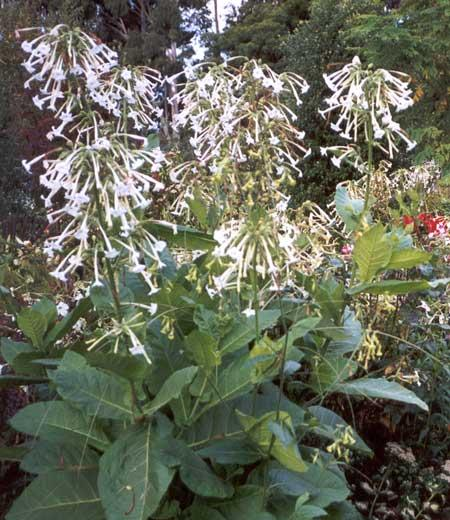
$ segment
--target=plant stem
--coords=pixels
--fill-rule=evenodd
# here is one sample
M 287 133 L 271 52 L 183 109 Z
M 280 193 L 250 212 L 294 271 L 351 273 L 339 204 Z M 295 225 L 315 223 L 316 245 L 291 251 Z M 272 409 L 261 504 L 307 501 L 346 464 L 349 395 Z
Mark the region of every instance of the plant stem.
M 284 342 L 281 355 L 279 375 L 279 390 L 276 411 L 276 422 L 279 422 L 280 416 L 281 403 L 283 392 L 283 388 L 285 380 L 285 368 L 288 345 L 288 336 L 289 336 L 281 298 L 280 294 L 278 294 L 278 300 L 280 309 L 282 325 L 284 334 Z M 263 495 L 263 504 L 265 504 L 267 489 L 267 483 L 268 463 L 275 440 L 275 435 L 272 433 L 270 444 L 266 455 L 267 461 L 264 472 Z
M 260 338 L 259 319 L 259 312 L 258 289 L 258 284 L 256 266 L 258 248 L 256 245 L 253 260 L 253 281 L 252 279 L 253 285 L 253 306 L 255 314 L 255 341 L 258 342 Z
M 259 311 L 258 290 L 256 264 L 258 247 L 256 245 L 253 257 L 253 270 L 252 275 L 253 297 L 253 307 L 255 314 L 255 343 L 257 344 L 260 339 L 259 316 Z M 256 401 L 258 390 L 258 385 L 256 384 L 253 389 L 252 398 L 252 404 L 251 413 L 253 416 L 255 411 L 256 405 Z
M 365 197 L 363 215 L 365 215 L 368 210 L 369 205 L 371 181 L 373 166 L 373 128 L 371 120 L 368 126 L 368 150 L 367 173 L 367 177 Z
M 113 270 L 109 259 L 105 257 L 104 259 L 106 266 L 108 280 L 113 298 L 114 305 L 116 312 L 117 321 L 122 322 L 123 317 L 122 314 L 119 294 L 117 288 Z M 96 203 L 97 213 L 97 217 L 99 221 L 102 228 L 105 229 L 105 223 L 103 217 L 97 186 L 94 183 L 94 194 Z

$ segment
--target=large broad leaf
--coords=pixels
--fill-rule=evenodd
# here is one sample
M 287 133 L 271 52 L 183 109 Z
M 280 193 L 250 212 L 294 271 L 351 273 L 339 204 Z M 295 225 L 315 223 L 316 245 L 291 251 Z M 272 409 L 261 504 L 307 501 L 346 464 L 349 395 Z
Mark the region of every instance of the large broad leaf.
M 183 512 L 183 520 L 197 520 L 201 519 L 214 520 L 226 520 L 224 516 L 214 509 L 211 508 L 204 504 L 197 502 Z
M 6 520 L 59 520 L 66 518 L 73 520 L 104 520 L 104 513 L 97 490 L 97 470 L 92 470 L 78 472 L 70 471 L 54 471 L 43 474 L 34 479 L 15 502 L 6 516 Z
M 428 412 L 428 405 L 414 394 L 414 393 L 395 382 L 382 378 L 377 379 L 361 379 L 341 384 L 334 388 L 336 392 L 367 397 L 389 399 L 415 405 Z
M 247 439 L 240 439 L 231 438 L 227 439 L 221 439 L 213 440 L 207 447 L 203 448 L 197 452 L 201 457 L 210 459 L 220 464 L 237 464 L 244 465 L 251 464 L 261 459 L 262 455 L 257 449 L 253 447 Z
M 66 400 L 73 402 L 89 415 L 112 419 L 129 419 L 133 418 L 131 386 L 128 381 L 119 377 L 88 366 L 85 359 L 80 355 L 68 350 L 64 356 L 62 362 L 56 371 L 52 371 L 51 378 L 56 385 L 58 393 Z
M 180 466 L 179 470 L 180 478 L 187 487 L 196 494 L 205 497 L 226 498 L 232 496 L 234 492 L 233 486 L 216 475 L 211 469 L 206 462 L 183 442 L 173 439 L 168 441 L 167 446 L 167 450 L 170 455 L 176 457 Z
M 24 309 L 17 315 L 17 324 L 27 338 L 29 338 L 34 346 L 38 348 L 43 346 L 43 340 L 48 324 L 44 315 L 37 311 L 30 308 L 31 309 Z
M 182 369 L 172 374 L 163 385 L 153 401 L 146 406 L 143 411 L 145 414 L 150 415 L 154 413 L 161 408 L 173 400 L 179 398 L 183 389 L 191 383 L 198 370 L 198 367 L 191 366 Z
M 234 325 L 233 329 L 223 338 L 220 344 L 221 353 L 224 355 L 235 351 L 245 346 L 256 337 L 256 316 L 252 316 L 246 318 L 242 317 L 240 321 Z M 258 333 L 265 329 L 266 329 L 275 324 L 280 316 L 280 311 L 276 310 L 266 310 L 259 313 L 259 329 Z
M 117 375 L 132 382 L 137 383 L 143 379 L 150 371 L 150 367 L 148 363 L 140 357 L 128 355 L 124 355 L 102 352 L 87 352 L 83 344 L 82 349 L 76 351 L 80 352 L 87 361 L 89 365 Z
M 57 312 L 57 308 L 53 301 L 47 298 L 44 298 L 32 305 L 32 309 L 36 311 L 44 316 L 48 325 L 50 325 L 56 320 L 58 315 Z
M 90 469 L 96 469 L 98 466 L 99 455 L 93 450 L 82 444 L 62 444 L 41 440 L 33 443 L 32 448 L 23 458 L 21 465 L 21 469 L 30 473 L 37 474 L 47 473 L 51 471 L 82 471 Z
M 304 337 L 308 333 L 315 329 L 319 324 L 322 318 L 318 317 L 307 317 L 309 318 L 302 319 L 296 322 L 289 328 L 288 333 L 288 346 L 291 346 L 296 340 Z M 284 341 L 284 335 L 279 341 L 282 345 Z
M 333 322 L 335 324 L 339 323 L 345 302 L 344 293 L 344 284 L 333 278 L 328 278 L 320 282 L 314 291 L 314 299 L 320 307 L 322 316 L 329 321 Z
M 90 298 L 85 298 L 80 300 L 74 309 L 69 313 L 60 321 L 51 328 L 45 337 L 45 347 L 53 344 L 70 332 L 77 321 L 81 318 L 87 315 L 87 314 L 92 307 L 92 303 Z
M 336 355 L 331 352 L 324 356 L 320 357 L 320 360 L 313 367 L 309 383 L 311 387 L 316 393 L 321 394 L 332 392 L 334 387 L 338 384 L 348 379 L 356 373 L 358 366 L 356 362 L 339 355 Z
M 94 418 L 89 418 L 84 415 L 78 410 L 67 403 L 60 401 L 49 401 L 47 402 L 40 402 L 31 404 L 20 410 L 10 421 L 12 427 L 16 430 L 20 432 L 44 439 L 56 442 L 66 442 L 79 444 L 80 442 L 91 445 L 102 450 L 109 446 L 109 441 L 105 434 L 95 422 Z
M 351 199 L 346 188 L 338 185 L 335 195 L 335 199 L 336 211 L 343 221 L 348 231 L 353 231 L 358 227 L 364 207 L 364 200 L 360 199 Z
M 440 286 L 448 285 L 450 282 L 449 278 L 430 281 L 424 280 L 385 280 L 378 282 L 360 284 L 348 290 L 348 294 L 353 295 L 361 293 L 378 294 L 388 294 L 392 295 L 399 294 L 406 294 L 425 291 L 429 289 L 434 289 Z
M 28 447 L 17 446 L 13 447 L 6 447 L 2 446 L 0 449 L 0 461 L 7 461 L 20 462 L 29 451 Z
M 329 328 L 324 331 L 325 335 L 332 339 L 329 347 L 329 351 L 334 354 L 343 354 L 355 351 L 360 345 L 364 335 L 360 321 L 356 317 L 355 312 L 346 307 L 344 311 L 343 325 Z
M 263 453 L 268 454 L 270 448 L 270 454 L 280 462 L 285 467 L 293 471 L 300 472 L 306 471 L 307 467 L 300 455 L 292 425 L 291 417 L 285 412 L 280 412 L 278 420 L 276 412 L 272 411 L 258 419 L 238 412 L 239 419 L 247 434 L 256 445 L 261 449 Z
M 345 478 L 317 464 L 311 464 L 307 463 L 307 471 L 303 473 L 293 472 L 271 463 L 268 473 L 269 486 L 279 489 L 283 494 L 298 497 L 306 493 L 311 497 L 308 503 L 320 507 L 326 507 L 334 502 L 340 502 L 345 500 L 350 493 L 345 482 Z
M 356 242 L 353 253 L 353 258 L 358 267 L 358 272 L 360 280 L 364 282 L 371 282 L 377 273 L 386 268 L 392 255 L 392 246 L 387 239 L 385 235 L 385 230 L 383 224 L 378 224 L 368 229 Z
M 279 392 L 279 387 L 271 383 L 261 384 L 260 391 L 254 396 L 248 393 L 227 403 L 219 403 L 214 407 L 204 414 L 184 433 L 184 437 L 189 444 L 193 446 L 203 445 L 212 440 L 232 435 L 234 439 L 240 431 L 245 438 L 246 436 L 235 412 L 237 410 L 245 414 L 254 416 L 258 418 L 274 410 L 278 406 Z M 290 415 L 294 427 L 297 427 L 304 422 L 304 410 L 282 394 L 281 396 L 280 409 Z
M 393 251 L 390 259 L 388 265 L 387 263 L 386 269 L 395 269 L 412 268 L 429 261 L 432 255 L 432 254 L 418 249 L 414 249 L 404 249 Z
M 275 520 L 272 515 L 264 511 L 264 492 L 262 487 L 249 485 L 246 485 L 239 487 L 234 497 L 230 500 L 224 501 L 216 506 L 223 516 L 228 520 Z
M 143 225 L 148 231 L 166 241 L 169 245 L 182 247 L 183 249 L 194 250 L 209 250 L 216 246 L 216 242 L 212 236 L 189 227 L 180 225 L 175 225 L 160 221 L 152 220 L 154 221 L 148 221 Z
M 162 499 L 170 485 L 176 471 L 169 467 L 161 454 L 159 444 L 162 440 L 152 424 L 148 424 L 129 432 L 114 442 L 101 458 L 98 483 L 100 495 L 106 511 L 107 520 L 147 520 L 158 508 Z
M 211 399 L 203 410 L 203 413 L 216 405 L 220 402 L 224 402 L 233 399 L 250 391 L 256 381 L 255 380 L 254 368 L 256 363 L 255 360 L 250 359 L 250 355 L 244 355 L 230 363 L 227 367 L 220 371 L 219 376 L 216 383 L 209 389 L 213 390 Z M 261 381 L 265 378 L 261 375 Z
M 18 355 L 22 353 L 31 352 L 36 351 L 30 344 L 22 342 L 17 342 L 12 340 L 8 338 L 2 338 L 0 351 L 2 356 L 7 363 L 11 366 L 13 366 L 14 360 Z
M 218 341 L 213 337 L 206 333 L 196 329 L 185 338 L 186 348 L 197 364 L 201 367 L 208 373 L 221 363 L 221 352 L 217 349 Z
M 308 411 L 318 420 L 318 425 L 312 427 L 310 432 L 333 441 L 336 440 L 336 431 L 340 428 L 345 428 L 349 426 L 347 422 L 345 421 L 338 415 L 332 411 L 322 406 L 309 406 Z M 353 449 L 358 450 L 368 455 L 372 455 L 372 451 L 355 431 L 353 429 L 352 434 L 355 440 L 355 444 L 350 447 Z

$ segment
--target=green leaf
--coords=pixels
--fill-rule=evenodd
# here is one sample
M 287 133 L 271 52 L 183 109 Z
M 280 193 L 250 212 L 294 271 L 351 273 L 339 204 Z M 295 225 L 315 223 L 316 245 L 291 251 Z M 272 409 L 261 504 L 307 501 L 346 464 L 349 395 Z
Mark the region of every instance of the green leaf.
M 78 472 L 54 471 L 39 476 L 32 481 L 15 502 L 6 516 L 6 520 L 60 520 L 65 517 L 71 520 L 104 520 L 104 513 L 97 490 L 97 471 L 91 470 Z
M 211 401 L 204 407 L 207 409 L 211 408 L 220 402 L 224 402 L 237 397 L 250 391 L 255 381 L 253 377 L 255 362 L 251 360 L 248 354 L 233 361 L 225 368 L 219 372 L 217 383 L 214 389 L 209 385 L 213 391 Z
M 38 348 L 43 346 L 43 339 L 48 325 L 45 316 L 39 312 L 30 308 L 21 310 L 17 317 L 17 324 L 27 338 L 29 338 L 34 346 Z
M 100 470 L 98 484 L 101 498 L 108 520 L 147 520 L 158 508 L 162 499 L 170 485 L 176 471 L 166 465 L 160 453 L 159 447 L 160 437 L 150 423 L 129 432 L 114 442 L 106 451 L 100 459 Z
M 16 374 L 30 376 L 40 378 L 47 379 L 47 375 L 43 367 L 39 365 L 36 361 L 43 358 L 42 357 L 46 354 L 42 351 L 38 351 L 34 349 L 30 352 L 22 352 L 15 356 L 13 361 L 12 366 Z
M 4 388 L 14 386 L 21 386 L 26 385 L 39 384 L 48 382 L 48 379 L 43 377 L 38 377 L 22 375 L 5 375 L 0 377 L 0 388 Z
M 226 498 L 232 496 L 234 492 L 233 487 L 227 482 L 218 477 L 210 468 L 206 462 L 186 445 L 183 442 L 174 440 L 168 441 L 167 451 L 179 460 L 180 468 L 179 467 L 180 478 L 187 487 L 196 494 L 205 497 Z
M 20 462 L 29 451 L 29 448 L 20 446 L 10 447 L 6 447 L 2 446 L 0 449 L 0 461 L 7 461 Z
M 306 493 L 310 495 L 309 504 L 324 508 L 335 502 L 340 502 L 345 500 L 350 494 L 343 476 L 339 476 L 335 473 L 317 464 L 312 464 L 306 463 L 307 471 L 303 473 L 294 472 L 283 468 L 278 467 L 274 464 L 269 467 L 268 476 L 268 485 L 282 490 L 283 494 L 290 496 L 298 497 Z
M 37 312 L 41 314 L 45 317 L 47 324 L 49 325 L 56 321 L 58 315 L 57 312 L 57 308 L 53 301 L 47 298 L 44 298 L 32 305 L 32 309 Z
M 196 187 L 193 193 L 193 197 L 186 198 L 186 201 L 189 207 L 193 214 L 197 219 L 200 224 L 204 227 L 208 227 L 208 208 L 201 196 L 200 190 Z
M 88 418 L 79 411 L 67 403 L 60 401 L 46 401 L 31 404 L 20 410 L 10 421 L 11 426 L 17 431 L 47 440 L 58 442 L 66 442 L 75 443 L 84 442 L 102 450 L 109 446 L 109 441 L 105 434 L 95 422 L 94 418 Z
M 251 464 L 261 459 L 262 456 L 260 452 L 256 449 L 245 439 L 240 439 L 231 438 L 227 439 L 222 439 L 214 440 L 206 447 L 196 452 L 203 458 L 208 458 L 220 464 L 235 464 L 244 465 Z
M 89 365 L 117 375 L 132 382 L 136 383 L 144 379 L 150 372 L 150 367 L 148 363 L 137 356 L 114 354 L 115 353 L 97 352 L 87 352 L 84 345 L 83 345 L 81 349 L 76 351 L 83 355 Z
M 385 280 L 378 282 L 360 284 L 348 290 L 348 294 L 353 295 L 361 293 L 378 294 L 406 294 L 425 291 L 429 289 L 433 289 L 443 285 L 448 285 L 450 279 L 446 278 L 447 279 L 440 279 L 431 281 L 423 280 L 408 280 L 404 281 L 400 280 Z
M 183 389 L 191 383 L 198 370 L 198 367 L 190 366 L 177 371 L 172 374 L 163 385 L 153 401 L 146 406 L 142 411 L 147 415 L 151 415 L 174 399 L 178 399 L 182 393 Z
M 324 394 L 330 392 L 332 392 L 336 385 L 348 379 L 356 373 L 358 366 L 356 362 L 339 355 L 335 355 L 332 351 L 330 354 L 320 357 L 317 363 L 313 365 L 313 369 L 309 383 L 312 389 L 319 394 Z
M 24 456 L 20 466 L 22 470 L 34 474 L 38 474 L 47 473 L 53 471 L 82 471 L 90 469 L 97 469 L 98 465 L 99 455 L 93 450 L 82 444 L 61 444 L 49 441 L 41 440 L 33 443 L 31 450 Z
M 183 520 L 194 520 L 205 519 L 212 520 L 226 520 L 224 516 L 214 509 L 211 508 L 204 504 L 196 503 L 190 507 L 186 510 L 184 512 Z
M 392 255 L 392 246 L 386 238 L 384 226 L 380 223 L 368 229 L 356 242 L 353 253 L 353 258 L 359 269 L 358 273 L 361 281 L 370 283 L 377 273 L 386 268 Z
M 354 231 L 359 224 L 360 219 L 364 206 L 364 200 L 360 199 L 351 199 L 346 188 L 338 185 L 335 195 L 335 200 L 336 210 L 338 214 L 342 219 L 346 227 L 346 231 Z
M 58 393 L 66 400 L 70 401 L 78 406 L 88 415 L 112 419 L 129 419 L 133 418 L 132 403 L 132 394 L 131 387 L 128 381 L 117 376 L 109 374 L 88 366 L 85 359 L 80 355 L 67 350 L 57 370 L 53 371 L 50 376 L 57 388 Z
M 349 426 L 348 423 L 337 414 L 327 408 L 320 406 L 308 406 L 308 412 L 312 414 L 319 423 L 319 425 L 311 427 L 311 433 L 324 437 L 330 440 L 336 440 L 336 430 L 340 427 L 345 428 Z M 372 456 L 372 451 L 354 430 L 352 434 L 356 442 L 351 448 L 362 452 Z
M 208 373 L 221 363 L 221 353 L 218 349 L 218 341 L 210 335 L 195 329 L 185 338 L 185 342 L 187 349 L 191 354 L 196 363 Z
M 16 356 L 22 353 L 35 351 L 32 346 L 27 343 L 14 341 L 8 338 L 1 338 L 1 346 L 0 351 L 2 356 L 7 363 L 12 367 Z
M 386 269 L 403 269 L 412 268 L 424 263 L 428 262 L 432 256 L 432 254 L 418 249 L 414 249 L 405 249 L 393 251 L 390 259 L 388 265 L 387 263 Z
M 77 321 L 81 318 L 87 315 L 87 314 L 92 307 L 92 302 L 90 298 L 85 298 L 80 300 L 74 309 L 69 313 L 60 321 L 57 323 L 50 329 L 45 337 L 45 347 L 53 344 L 70 332 Z
M 344 294 L 344 284 L 339 282 L 333 278 L 327 278 L 320 283 L 314 290 L 314 296 L 315 300 L 320 307 L 322 316 L 335 324 L 339 323 L 345 301 Z
M 264 512 L 264 492 L 262 487 L 250 485 L 245 485 L 239 487 L 232 499 L 224 501 L 217 505 L 217 508 L 227 520 L 274 520 L 272 516 L 268 513 Z
M 288 346 L 290 346 L 298 339 L 302 338 L 308 333 L 315 329 L 319 325 L 321 318 L 319 317 L 310 317 L 303 319 L 296 322 L 289 328 L 288 333 Z M 281 344 L 284 340 L 284 336 L 280 340 Z
M 333 340 L 330 343 L 330 351 L 336 354 L 343 354 L 355 351 L 361 343 L 364 335 L 360 321 L 356 317 L 355 312 L 346 307 L 344 311 L 343 323 L 342 326 L 334 327 L 324 330 L 324 334 Z
M 305 471 L 307 467 L 301 457 L 293 430 L 292 421 L 288 413 L 281 411 L 277 422 L 277 413 L 274 411 L 266 414 L 259 419 L 237 412 L 240 421 L 251 440 L 266 454 L 269 452 L 269 447 L 272 446 L 270 453 L 275 458 L 284 466 L 292 471 L 301 472 Z
M 256 321 L 256 316 L 247 317 L 247 318 L 242 317 L 240 321 L 234 325 L 233 329 L 223 338 L 220 344 L 220 348 L 222 355 L 228 354 L 237 350 L 245 346 L 256 337 L 255 327 Z M 276 310 L 264 310 L 259 313 L 259 324 L 260 332 L 274 325 L 280 316 L 280 311 Z
M 162 239 L 172 246 L 178 246 L 190 250 L 202 250 L 206 251 L 211 249 L 216 246 L 216 242 L 212 236 L 187 226 L 169 224 L 162 221 L 153 220 L 145 222 L 144 225 L 145 229 Z
M 361 379 L 346 383 L 342 383 L 335 388 L 336 392 L 367 397 L 389 399 L 410 404 L 414 404 L 423 410 L 428 411 L 428 405 L 409 390 L 397 383 L 383 378 L 371 379 Z

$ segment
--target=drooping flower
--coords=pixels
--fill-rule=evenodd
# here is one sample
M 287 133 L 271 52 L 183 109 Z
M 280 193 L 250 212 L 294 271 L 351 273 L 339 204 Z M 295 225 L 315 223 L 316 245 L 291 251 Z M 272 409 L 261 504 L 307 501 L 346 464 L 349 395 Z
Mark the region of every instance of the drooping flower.
M 301 94 L 307 91 L 308 85 L 300 76 L 290 73 L 277 74 L 267 66 L 251 60 L 238 67 L 229 63 L 211 66 L 204 73 L 201 66 L 197 68 L 197 78 L 187 82 L 173 100 L 182 108 L 175 120 L 176 128 L 190 131 L 190 142 L 195 160 L 183 163 L 171 170 L 171 182 L 191 186 L 196 182 L 203 191 L 210 186 L 211 190 L 226 186 L 228 202 L 235 198 L 236 206 L 245 202 L 250 205 L 264 202 L 262 198 L 277 202 L 280 198 L 278 191 L 282 185 L 295 183 L 295 178 L 302 175 L 300 160 L 310 152 L 303 143 L 304 133 L 293 124 L 296 116 L 283 101 L 283 96 L 291 96 L 301 104 Z
M 235 285 L 239 293 L 241 289 L 242 281 L 248 279 L 250 273 L 263 279 L 270 278 L 274 289 L 280 289 L 289 277 L 291 268 L 298 260 L 296 243 L 299 235 L 297 227 L 288 218 L 286 213 L 277 211 L 268 212 L 260 207 L 254 207 L 246 219 L 229 220 L 216 230 L 214 235 L 217 245 L 212 254 L 215 258 L 224 260 L 227 267 L 221 276 L 214 279 L 217 290 L 221 291 L 231 285 Z
M 339 133 L 341 137 L 356 143 L 362 133 L 365 140 L 374 139 L 374 144 L 391 158 L 399 151 L 398 144 L 400 140 L 406 144 L 408 152 L 417 144 L 409 138 L 407 134 L 394 119 L 393 112 L 398 112 L 406 109 L 413 105 L 412 91 L 409 87 L 409 75 L 399 72 L 382 69 L 364 68 L 357 56 L 352 62 L 336 72 L 324 76 L 326 84 L 333 92 L 332 96 L 325 100 L 328 107 L 318 112 L 325 118 L 329 114 L 337 112 L 338 117 L 331 125 L 332 129 Z

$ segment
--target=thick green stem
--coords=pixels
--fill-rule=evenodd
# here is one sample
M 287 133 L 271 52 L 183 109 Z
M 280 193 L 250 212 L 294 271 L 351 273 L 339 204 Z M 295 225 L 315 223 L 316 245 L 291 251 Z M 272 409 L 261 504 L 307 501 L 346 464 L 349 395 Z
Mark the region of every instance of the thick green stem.
M 257 263 L 257 258 L 258 248 L 256 245 L 253 260 L 253 281 L 252 279 L 253 285 L 253 306 L 255 314 L 255 334 L 256 342 L 258 342 L 260 338 L 259 319 L 259 308 L 258 293 L 259 293 L 258 289 L 257 270 L 256 271 Z
M 280 416 L 282 396 L 286 376 L 285 373 L 285 368 L 288 345 L 288 341 L 289 335 L 280 294 L 278 294 L 278 300 L 280 309 L 281 319 L 284 335 L 284 342 L 281 354 L 279 377 L 279 388 L 276 411 L 276 422 L 279 422 Z M 267 461 L 264 472 L 263 495 L 263 504 L 265 504 L 267 492 L 268 468 L 268 463 L 275 440 L 275 435 L 272 433 L 270 444 L 266 455 Z

